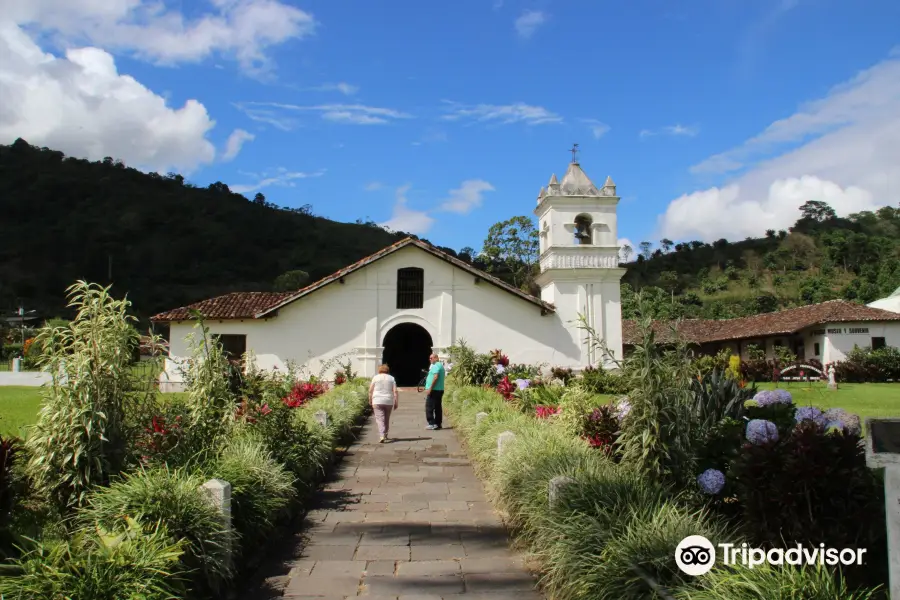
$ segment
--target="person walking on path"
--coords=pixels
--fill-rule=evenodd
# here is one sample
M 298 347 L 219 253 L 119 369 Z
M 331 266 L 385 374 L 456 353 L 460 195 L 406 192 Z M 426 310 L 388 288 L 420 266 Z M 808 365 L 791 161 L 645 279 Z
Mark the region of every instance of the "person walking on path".
M 394 377 L 389 374 L 389 367 L 383 363 L 378 369 L 378 374 L 372 379 L 369 390 L 369 400 L 375 414 L 380 436 L 380 443 L 388 442 L 391 412 L 399 407 L 398 390 Z
M 442 399 L 444 391 L 445 370 L 437 354 L 430 354 L 431 367 L 429 369 L 425 386 L 426 397 L 425 402 L 426 417 L 428 424 L 426 429 L 431 430 L 438 430 L 442 429 Z

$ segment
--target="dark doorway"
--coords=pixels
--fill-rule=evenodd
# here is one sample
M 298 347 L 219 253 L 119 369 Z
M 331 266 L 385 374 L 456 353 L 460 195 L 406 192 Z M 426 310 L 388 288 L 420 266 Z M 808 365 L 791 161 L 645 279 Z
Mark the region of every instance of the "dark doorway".
M 388 366 L 398 385 L 402 387 L 415 387 L 420 380 L 422 370 L 429 368 L 429 356 L 432 350 L 432 340 L 428 332 L 422 327 L 413 323 L 401 323 L 390 329 L 385 336 L 383 343 L 383 353 L 382 362 Z

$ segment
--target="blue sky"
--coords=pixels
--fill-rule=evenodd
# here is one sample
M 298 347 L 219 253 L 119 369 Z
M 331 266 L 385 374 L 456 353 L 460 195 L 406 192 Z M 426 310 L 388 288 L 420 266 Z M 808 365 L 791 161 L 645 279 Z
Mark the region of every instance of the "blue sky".
M 0 54 L 14 58 L 0 67 L 0 96 L 13 99 L 0 109 L 0 143 L 19 138 L 94 159 L 110 155 L 147 170 L 178 171 L 200 186 L 219 180 L 250 197 L 259 191 L 277 205 L 312 205 L 316 214 L 345 222 L 365 218 L 419 234 L 442 246 L 479 248 L 491 223 L 532 211 L 540 187 L 566 170 L 571 144 L 579 142 L 581 166 L 599 184 L 610 174 L 620 192 L 619 237 L 634 244 L 642 240 L 740 238 L 791 225 L 805 199 L 826 199 L 842 214 L 900 202 L 900 4 L 894 0 L 709 0 L 605 2 L 581 0 L 461 0 L 451 3 L 411 2 L 228 0 L 168 2 L 161 8 L 136 0 L 43 0 L 0 10 Z

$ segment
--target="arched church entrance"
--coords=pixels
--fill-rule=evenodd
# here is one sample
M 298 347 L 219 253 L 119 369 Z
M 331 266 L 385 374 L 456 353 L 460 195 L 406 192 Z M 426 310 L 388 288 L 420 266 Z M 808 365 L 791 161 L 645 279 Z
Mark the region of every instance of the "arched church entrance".
M 413 323 L 401 323 L 391 328 L 386 334 L 383 343 L 383 351 L 382 362 L 388 366 L 398 385 L 402 387 L 415 387 L 421 378 L 421 370 L 429 368 L 429 357 L 432 351 L 432 340 L 430 334 L 420 325 Z

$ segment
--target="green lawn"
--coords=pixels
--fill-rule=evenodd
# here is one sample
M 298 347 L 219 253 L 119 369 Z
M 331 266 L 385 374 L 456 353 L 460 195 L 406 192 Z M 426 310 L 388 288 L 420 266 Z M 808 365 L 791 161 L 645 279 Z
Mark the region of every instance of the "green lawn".
M 33 424 L 36 420 L 42 399 L 41 394 L 43 388 L 37 387 L 13 386 L 0 386 L 0 435 L 23 435 L 22 427 Z M 165 393 L 159 395 L 164 402 L 168 398 L 174 398 L 185 395 L 182 393 Z
M 862 421 L 867 417 L 900 417 L 900 383 L 839 384 L 838 391 L 828 391 L 826 383 L 779 382 L 778 386 L 791 392 L 797 406 L 812 405 L 823 409 L 832 408 L 842 408 L 851 413 L 857 414 Z M 774 389 L 775 385 L 771 383 L 757 384 L 760 389 Z

